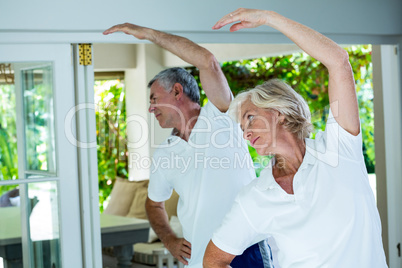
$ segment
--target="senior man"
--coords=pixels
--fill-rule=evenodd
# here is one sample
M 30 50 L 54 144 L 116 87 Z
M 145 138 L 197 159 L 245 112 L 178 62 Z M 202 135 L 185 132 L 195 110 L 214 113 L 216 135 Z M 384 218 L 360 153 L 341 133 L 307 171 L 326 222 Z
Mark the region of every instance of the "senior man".
M 200 107 L 200 97 L 197 81 L 183 68 L 170 68 L 159 73 L 149 82 L 150 92 L 150 103 L 149 112 L 153 113 L 162 128 L 173 128 L 172 134 L 158 147 L 153 156 L 153 163 L 159 163 L 152 166 L 146 209 L 152 228 L 172 255 L 188 267 L 201 267 L 205 250 L 214 230 L 219 226 L 224 216 L 229 210 L 239 190 L 255 178 L 252 161 L 238 125 L 226 113 L 232 99 L 232 95 L 226 79 L 214 55 L 206 49 L 185 38 L 133 24 L 126 23 L 111 27 L 103 33 L 123 32 L 139 39 L 146 39 L 171 52 L 199 69 L 202 87 L 209 101 L 204 107 Z M 171 196 L 173 189 L 180 195 L 178 206 L 178 217 L 183 227 L 183 238 L 178 238 L 170 227 L 163 202 Z M 236 267 L 264 267 L 259 246 L 255 243 L 243 255 L 236 258 L 231 264 Z M 268 247 L 261 247 L 266 254 L 265 267 L 269 267 L 270 251 Z M 268 245 L 263 241 L 260 245 Z

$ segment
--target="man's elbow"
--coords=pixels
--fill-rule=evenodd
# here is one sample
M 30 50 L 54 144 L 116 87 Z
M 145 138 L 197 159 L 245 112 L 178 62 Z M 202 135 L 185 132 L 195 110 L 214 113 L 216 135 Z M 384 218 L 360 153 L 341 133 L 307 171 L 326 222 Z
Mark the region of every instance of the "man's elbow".
M 230 267 L 231 262 L 235 256 L 222 251 L 217 247 L 214 245 L 212 241 L 211 240 L 206 249 L 203 260 L 203 267 L 206 268 L 225 268 Z
M 209 257 L 206 258 L 204 255 L 203 263 L 203 267 L 206 268 L 229 268 L 231 267 L 230 264 L 229 264 L 218 259 L 213 259 Z
M 212 70 L 219 69 L 221 68 L 219 63 L 215 57 L 210 51 L 206 50 L 205 51 L 203 57 L 203 61 L 198 68 L 201 69 L 205 69 Z
M 210 256 L 212 255 L 209 254 L 205 254 L 203 260 L 203 267 L 206 268 L 213 268 L 228 267 L 225 265 L 219 265 L 219 260 L 216 259 Z
M 150 199 L 147 197 L 145 204 L 145 209 L 148 216 L 149 218 L 149 214 L 150 214 L 156 210 L 164 210 L 164 202 L 155 202 Z

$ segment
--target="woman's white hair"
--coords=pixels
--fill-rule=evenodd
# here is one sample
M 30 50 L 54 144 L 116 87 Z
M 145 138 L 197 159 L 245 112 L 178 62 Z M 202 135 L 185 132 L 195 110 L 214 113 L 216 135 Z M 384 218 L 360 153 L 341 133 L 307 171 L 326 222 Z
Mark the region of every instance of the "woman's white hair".
M 257 107 L 260 108 L 274 110 L 285 116 L 284 127 L 290 132 L 296 134 L 299 139 L 308 138 L 312 132 L 311 115 L 309 108 L 305 100 L 285 82 L 279 79 L 271 79 L 252 89 L 239 93 L 232 102 L 229 108 L 229 114 L 238 122 L 240 118 L 239 116 L 242 103 L 249 101 Z

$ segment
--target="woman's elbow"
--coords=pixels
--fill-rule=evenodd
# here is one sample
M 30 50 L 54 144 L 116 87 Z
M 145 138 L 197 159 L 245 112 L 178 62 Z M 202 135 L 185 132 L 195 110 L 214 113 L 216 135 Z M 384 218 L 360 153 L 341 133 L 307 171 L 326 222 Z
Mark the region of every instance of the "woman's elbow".
M 327 69 L 331 72 L 331 70 L 337 70 L 339 71 L 341 69 L 347 71 L 348 73 L 352 72 L 351 64 L 350 64 L 348 52 L 344 49 L 340 47 L 334 52 L 334 53 L 331 58 L 331 60 L 327 61 L 325 65 L 326 65 Z
M 335 61 L 338 66 L 344 66 L 349 67 L 350 65 L 349 57 L 349 53 L 344 49 L 340 47 L 339 47 L 337 52 L 336 55 L 336 61 Z

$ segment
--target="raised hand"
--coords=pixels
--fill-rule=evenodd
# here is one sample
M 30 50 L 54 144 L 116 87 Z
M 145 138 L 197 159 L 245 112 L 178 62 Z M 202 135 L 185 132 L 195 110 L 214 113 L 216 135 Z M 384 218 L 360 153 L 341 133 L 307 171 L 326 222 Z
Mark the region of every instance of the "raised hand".
M 122 32 L 129 35 L 133 35 L 135 37 L 139 39 L 147 39 L 147 34 L 150 29 L 145 27 L 140 26 L 133 24 L 127 23 L 123 23 L 125 24 L 119 24 L 112 27 L 104 31 L 103 34 L 106 35 L 111 34 L 117 32 Z
M 221 28 L 226 25 L 234 22 L 238 22 L 230 27 L 230 32 L 236 31 L 240 29 L 247 28 L 255 28 L 268 23 L 269 11 L 253 9 L 240 8 L 222 17 L 212 28 L 212 29 L 216 30 Z
M 190 259 L 191 257 L 191 243 L 186 240 L 183 238 L 172 237 L 170 238 L 165 240 L 165 246 L 174 257 L 185 265 L 188 265 L 188 261 L 185 259 Z

